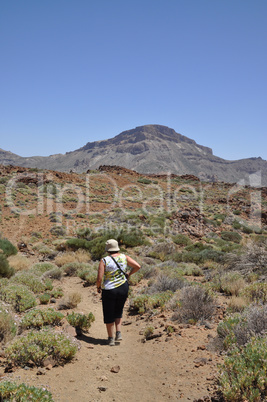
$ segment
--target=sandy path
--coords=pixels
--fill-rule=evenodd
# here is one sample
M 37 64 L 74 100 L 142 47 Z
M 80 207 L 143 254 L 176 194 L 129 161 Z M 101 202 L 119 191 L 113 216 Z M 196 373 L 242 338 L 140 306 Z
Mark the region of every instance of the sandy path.
M 50 370 L 46 370 L 44 375 L 37 375 L 37 369 L 20 369 L 11 374 L 11 378 L 16 378 L 31 385 L 47 387 L 52 393 L 55 402 L 90 401 L 113 401 L 117 402 L 128 401 L 188 401 L 208 395 L 212 376 L 214 375 L 219 357 L 214 353 L 197 348 L 206 346 L 211 336 L 215 336 L 215 330 L 205 330 L 201 327 L 193 327 L 181 329 L 180 334 L 165 335 L 157 339 L 142 343 L 140 331 L 150 324 L 139 317 L 124 317 L 125 322 L 130 324 L 124 325 L 122 330 L 123 340 L 114 347 L 106 345 L 106 331 L 102 318 L 102 308 L 99 295 L 94 292 L 95 288 L 84 288 L 79 278 L 64 278 L 61 284 L 64 293 L 78 291 L 82 294 L 82 302 L 77 306 L 77 311 L 87 313 L 92 311 L 96 319 L 91 328 L 89 333 L 82 336 L 79 341 L 81 347 L 74 360 L 63 367 L 54 367 Z M 206 359 L 203 366 L 196 367 L 194 360 L 201 358 Z M 167 323 L 163 315 L 156 324 L 159 328 Z M 119 372 L 115 373 L 110 370 L 115 366 L 119 366 Z

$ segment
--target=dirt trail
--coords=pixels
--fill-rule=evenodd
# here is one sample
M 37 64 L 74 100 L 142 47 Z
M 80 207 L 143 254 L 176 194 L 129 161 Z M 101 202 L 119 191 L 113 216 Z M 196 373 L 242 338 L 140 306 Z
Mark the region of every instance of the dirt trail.
M 140 401 L 148 402 L 153 401 L 188 401 L 208 395 L 219 358 L 215 353 L 208 351 L 206 347 L 211 337 L 216 335 L 215 329 L 206 329 L 198 327 L 181 328 L 180 333 L 174 333 L 170 336 L 165 335 L 153 340 L 143 343 L 140 332 L 149 325 L 159 328 L 166 324 L 167 318 L 163 315 L 154 323 L 147 322 L 138 316 L 128 317 L 125 308 L 124 325 L 122 329 L 123 340 L 116 343 L 115 347 L 108 346 L 106 342 L 107 337 L 105 327 L 103 323 L 100 296 L 96 293 L 94 288 L 84 288 L 80 279 L 76 277 L 63 279 L 60 285 L 63 289 L 65 294 L 78 291 L 82 296 L 82 301 L 78 306 L 76 311 L 87 313 L 92 311 L 96 319 L 88 334 L 84 334 L 79 340 L 80 348 L 74 360 L 63 367 L 54 367 L 50 370 L 45 370 L 45 375 L 37 375 L 37 369 L 20 369 L 11 374 L 11 378 L 36 386 L 42 386 L 51 390 L 55 402 L 67 402 L 78 401 L 82 402 L 105 401 L 125 402 Z M 111 369 L 119 365 L 119 370 L 116 374 Z

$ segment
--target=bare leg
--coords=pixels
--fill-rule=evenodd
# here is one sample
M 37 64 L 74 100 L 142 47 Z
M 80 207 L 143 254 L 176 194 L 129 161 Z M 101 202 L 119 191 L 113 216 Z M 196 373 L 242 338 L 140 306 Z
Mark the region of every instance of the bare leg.
M 121 332 L 121 328 L 122 318 L 116 318 L 115 320 L 116 332 L 119 332 L 117 331 Z
M 113 337 L 114 323 L 115 322 L 106 324 L 107 331 L 108 333 L 108 337 Z

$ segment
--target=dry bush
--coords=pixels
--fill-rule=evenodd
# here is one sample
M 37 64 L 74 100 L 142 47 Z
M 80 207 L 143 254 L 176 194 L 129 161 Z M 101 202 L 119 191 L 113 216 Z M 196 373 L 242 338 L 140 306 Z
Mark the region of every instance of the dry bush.
M 63 297 L 60 301 L 58 307 L 59 310 L 70 309 L 76 308 L 79 303 L 80 303 L 82 299 L 80 293 L 76 292 L 74 292 L 70 294 Z
M 49 278 L 55 280 L 60 280 L 62 278 L 63 274 L 63 270 L 61 268 L 57 267 L 53 269 L 48 271 L 43 274 L 43 278 Z
M 244 297 L 236 296 L 232 296 L 229 301 L 228 308 L 229 311 L 233 313 L 237 312 L 241 312 L 246 308 L 248 304 L 245 298 Z
M 215 304 L 213 299 L 208 290 L 199 286 L 185 286 L 181 291 L 180 301 L 181 305 L 177 310 L 173 316 L 173 319 L 182 322 L 196 322 L 201 319 L 210 319 L 214 313 L 215 309 Z
M 220 281 L 221 290 L 227 294 L 230 295 L 238 296 L 239 294 L 245 286 L 246 284 L 245 280 L 242 277 L 240 273 L 236 272 L 228 272 L 221 276 Z
M 15 322 L 13 318 L 7 309 L 4 305 L 0 305 L 0 342 L 6 343 L 14 337 L 16 333 L 16 327 Z
M 91 260 L 91 256 L 89 252 L 85 250 L 80 249 L 75 252 L 65 252 L 61 254 L 57 255 L 57 258 L 56 256 L 55 261 L 56 265 L 60 266 L 60 267 L 66 264 L 71 263 L 77 263 L 75 262 L 81 263 L 85 263 Z
M 147 293 L 150 294 L 168 291 L 169 290 L 173 292 L 184 287 L 186 283 L 187 282 L 183 279 L 176 278 L 172 278 L 168 276 L 163 274 L 159 274 L 155 281 L 148 289 Z
M 16 254 L 18 255 L 13 255 L 8 258 L 9 266 L 15 269 L 15 271 L 20 271 L 28 269 L 30 267 L 31 263 L 29 259 L 27 257 L 20 255 Z
M 240 271 L 247 274 L 253 272 L 261 273 L 266 275 L 267 257 L 267 248 L 265 242 L 259 243 L 251 241 L 246 244 L 243 253 L 239 255 L 233 254 L 229 254 L 227 258 L 227 268 L 233 270 Z

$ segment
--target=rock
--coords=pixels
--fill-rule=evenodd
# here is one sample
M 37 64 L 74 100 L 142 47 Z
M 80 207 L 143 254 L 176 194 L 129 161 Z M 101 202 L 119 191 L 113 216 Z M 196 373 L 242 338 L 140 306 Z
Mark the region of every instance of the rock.
M 201 346 L 197 346 L 197 350 L 206 350 L 206 346 L 204 345 L 199 345 Z
M 105 387 L 99 386 L 98 389 L 100 392 L 105 392 L 107 389 L 107 387 Z
M 120 366 L 115 366 L 113 367 L 112 367 L 110 371 L 114 373 L 118 373 L 120 370 Z
M 108 381 L 108 378 L 105 376 L 101 376 L 100 379 L 102 381 Z
M 43 362 L 43 367 L 47 368 L 47 367 L 51 365 L 51 367 L 54 367 L 56 365 L 56 361 L 51 357 L 46 358 Z
M 44 368 L 39 368 L 36 373 L 36 375 L 45 375 L 46 373 L 46 369 Z

